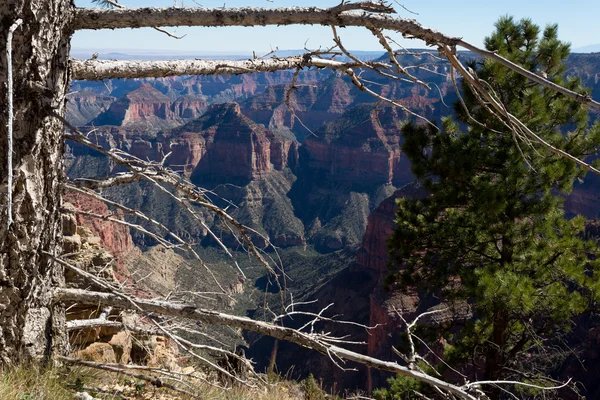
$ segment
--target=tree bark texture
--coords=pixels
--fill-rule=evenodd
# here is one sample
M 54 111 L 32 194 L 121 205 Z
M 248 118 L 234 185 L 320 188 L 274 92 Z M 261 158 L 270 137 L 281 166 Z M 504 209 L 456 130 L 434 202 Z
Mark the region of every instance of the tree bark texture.
M 41 252 L 60 253 L 61 227 L 59 210 L 61 205 L 60 182 L 63 178 L 63 125 L 50 115 L 52 111 L 64 115 L 68 80 L 68 60 L 72 17 L 74 6 L 71 0 L 2 0 L 0 7 L 0 152 L 0 365 L 25 360 L 41 360 L 64 346 L 64 309 L 52 307 L 51 296 L 52 288 L 63 283 L 63 269 Z M 9 29 L 18 18 L 24 21 L 16 30 L 12 41 L 13 97 L 14 110 L 13 137 L 14 147 L 10 158 L 13 166 L 12 199 L 12 225 L 8 220 L 7 184 L 8 180 L 8 100 L 7 78 L 8 59 L 6 48 Z
M 244 74 L 262 72 L 271 72 L 309 67 L 337 69 L 350 68 L 360 66 L 356 63 L 347 63 L 307 56 L 294 56 L 285 58 L 254 59 L 237 61 L 221 60 L 176 60 L 154 61 L 113 61 L 92 59 L 86 60 L 70 59 L 72 79 L 77 80 L 96 80 L 118 78 L 126 78 L 159 77 L 193 75 Z
M 460 38 L 449 37 L 434 30 L 424 27 L 414 20 L 373 13 L 367 9 L 363 11 L 345 11 L 337 7 L 326 9 L 314 7 L 270 8 L 229 8 L 215 9 L 193 8 L 169 8 L 159 9 L 155 8 L 115 9 L 83 8 L 77 10 L 74 25 L 74 30 L 178 26 L 196 26 L 215 27 L 238 26 L 295 25 L 356 26 L 373 27 L 401 32 L 405 35 L 418 38 L 429 44 L 443 43 L 450 46 L 456 45 Z

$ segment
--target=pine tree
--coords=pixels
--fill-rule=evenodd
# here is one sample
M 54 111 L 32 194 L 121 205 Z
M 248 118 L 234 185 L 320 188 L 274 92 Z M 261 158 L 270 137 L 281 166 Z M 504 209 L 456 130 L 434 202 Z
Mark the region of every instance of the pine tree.
M 450 304 L 469 304 L 473 316 L 445 331 L 438 329 L 437 334 L 447 338 L 446 357 L 475 375 L 483 372 L 486 379 L 502 379 L 514 377 L 514 370 L 533 372 L 547 371 L 547 365 L 542 365 L 556 355 L 550 348 L 542 349 L 552 339 L 568 331 L 575 317 L 588 310 L 600 296 L 598 265 L 593 256 L 597 252 L 595 243 L 582 239 L 585 218 L 564 218 L 563 203 L 575 181 L 583 178 L 586 172 L 567 159 L 557 157 L 545 149 L 517 138 L 496 116 L 480 103 L 465 84 L 462 92 L 468 113 L 459 103 L 456 107 L 457 121 L 449 117 L 443 120 L 441 130 L 409 123 L 403 130 L 405 140 L 403 150 L 412 163 L 413 172 L 430 196 L 422 199 L 399 199 L 396 230 L 390 241 L 390 253 L 394 261 L 388 282 L 437 296 Z M 581 159 L 596 152 L 600 141 L 600 125 L 590 127 L 586 109 L 573 100 L 547 90 L 510 71 L 498 63 L 484 60 L 470 62 L 471 69 L 506 104 L 507 110 L 522 120 L 528 127 L 553 145 Z M 564 61 L 569 54 L 569 44 L 557 40 L 557 25 L 549 25 L 542 31 L 528 19 L 517 21 L 504 16 L 497 22 L 495 32 L 484 41 L 487 49 L 573 90 L 585 93 L 578 78 L 565 78 Z

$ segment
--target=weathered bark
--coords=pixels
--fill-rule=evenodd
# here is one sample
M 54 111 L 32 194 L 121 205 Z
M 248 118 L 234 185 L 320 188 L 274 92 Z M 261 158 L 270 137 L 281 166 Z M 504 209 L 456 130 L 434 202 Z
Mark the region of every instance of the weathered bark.
M 154 61 L 113 61 L 92 59 L 86 60 L 71 59 L 71 78 L 77 80 L 96 80 L 116 78 L 139 78 L 194 75 L 245 74 L 259 72 L 271 72 L 308 67 L 339 69 L 353 68 L 361 65 L 354 63 L 347 63 L 307 56 L 294 56 L 285 58 L 274 58 L 238 61 L 220 60 L 176 60 Z
M 192 8 L 170 8 L 158 9 L 154 8 L 116 9 L 83 8 L 77 10 L 74 26 L 75 30 L 178 26 L 194 26 L 217 27 L 233 26 L 304 25 L 351 26 L 374 27 L 402 32 L 403 34 L 421 39 L 429 44 L 441 43 L 452 46 L 457 44 L 460 38 L 453 38 L 428 28 L 424 27 L 414 20 L 373 13 L 371 8 L 363 7 L 364 11 L 350 11 L 346 8 L 335 7 L 324 9 L 313 7 L 296 7 L 271 9 L 247 7 L 248 8 L 220 8 L 216 9 Z
M 74 7 L 71 0 L 9 0 L 0 2 L 0 46 L 3 50 L 0 57 L 0 193 L 0 266 L 0 365 L 21 360 L 41 360 L 64 345 L 64 309 L 52 307 L 51 294 L 53 287 L 63 282 L 63 269 L 41 252 L 60 252 L 60 218 L 63 138 L 62 123 L 50 116 L 51 111 L 64 115 L 66 90 L 68 85 L 68 63 L 70 27 Z M 8 58 L 5 53 L 9 28 L 19 18 L 24 22 L 14 33 L 12 59 L 14 94 L 14 120 L 13 129 L 14 147 L 11 159 L 14 172 L 12 188 L 12 225 L 8 223 L 7 181 L 8 170 L 7 137 L 7 76 Z

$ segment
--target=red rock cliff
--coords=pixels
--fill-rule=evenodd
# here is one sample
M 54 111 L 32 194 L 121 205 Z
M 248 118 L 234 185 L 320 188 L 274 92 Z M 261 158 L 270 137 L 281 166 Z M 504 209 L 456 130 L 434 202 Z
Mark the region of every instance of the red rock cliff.
M 77 226 L 84 226 L 91 230 L 92 233 L 100 238 L 102 245 L 116 260 L 119 266 L 123 267 L 125 257 L 135 248 L 128 227 L 124 225 L 97 218 L 76 214 Z M 111 215 L 105 203 L 88 196 L 70 192 L 65 195 L 65 201 L 70 202 L 78 210 L 85 211 L 101 215 Z M 122 219 L 122 215 L 116 212 L 115 218 Z
M 379 185 L 392 184 L 399 186 L 411 180 L 410 167 L 404 162 L 400 148 L 400 116 L 397 110 L 387 107 L 380 110 L 373 105 L 362 105 L 349 110 L 340 118 L 326 125 L 313 136 L 308 136 L 302 144 L 306 152 L 306 168 L 325 171 L 329 181 L 350 185 L 368 185 L 374 187 Z
M 387 273 L 387 267 L 390 260 L 387 249 L 387 242 L 393 233 L 395 226 L 395 219 L 396 199 L 404 197 L 419 197 L 425 194 L 423 190 L 414 185 L 407 185 L 385 200 L 369 215 L 367 229 L 362 241 L 362 245 L 357 254 L 357 265 L 361 268 L 374 271 L 379 274 L 379 278 L 370 297 L 370 316 L 369 325 L 377 327 L 369 331 L 367 342 L 368 355 L 386 360 L 395 359 L 391 349 L 402 332 L 401 320 L 396 313 L 400 312 L 406 315 L 415 312 L 418 300 L 418 295 L 404 295 L 384 290 L 383 280 Z M 369 370 L 368 379 L 368 386 L 369 390 L 385 385 L 385 375 Z
M 208 178 L 221 177 L 249 180 L 260 179 L 275 169 L 281 170 L 287 165 L 291 152 L 297 151 L 293 140 L 269 131 L 262 126 L 253 122 L 241 113 L 239 105 L 235 103 L 212 105 L 204 116 L 172 132 L 174 137 L 180 137 L 184 135 L 192 135 L 201 137 L 204 142 L 203 153 L 192 174 L 194 179 L 201 180 Z

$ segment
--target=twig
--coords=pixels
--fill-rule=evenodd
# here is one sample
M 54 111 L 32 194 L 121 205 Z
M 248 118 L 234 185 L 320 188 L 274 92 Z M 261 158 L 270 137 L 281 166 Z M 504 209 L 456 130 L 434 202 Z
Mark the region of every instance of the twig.
M 201 399 L 202 397 L 186 390 L 165 382 L 158 378 L 138 373 L 128 371 L 128 369 L 139 369 L 137 368 L 127 368 L 131 366 L 126 366 L 118 364 L 106 364 L 89 361 L 85 361 L 68 357 L 59 356 L 60 360 L 70 364 L 75 364 L 122 374 L 146 381 L 158 388 L 164 387 L 171 390 L 178 392 L 197 399 Z M 158 371 L 154 370 L 152 371 L 156 372 Z
M 12 216 L 12 197 L 13 175 L 12 157 L 13 153 L 13 126 L 14 122 L 13 107 L 13 85 L 12 62 L 12 43 L 13 35 L 16 30 L 22 23 L 22 19 L 17 19 L 8 30 L 6 47 L 7 65 L 7 89 L 8 105 L 7 148 L 7 229 L 10 229 L 13 221 Z

